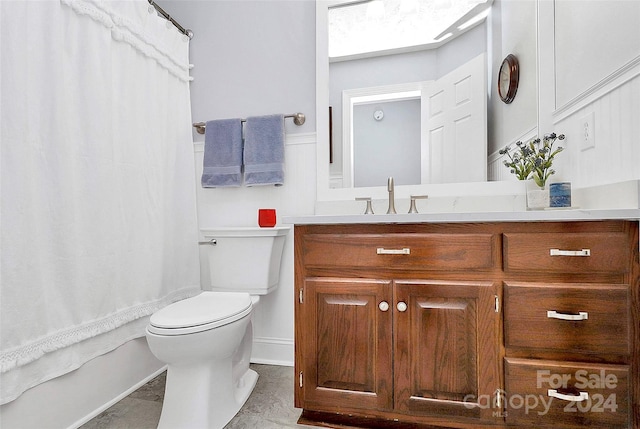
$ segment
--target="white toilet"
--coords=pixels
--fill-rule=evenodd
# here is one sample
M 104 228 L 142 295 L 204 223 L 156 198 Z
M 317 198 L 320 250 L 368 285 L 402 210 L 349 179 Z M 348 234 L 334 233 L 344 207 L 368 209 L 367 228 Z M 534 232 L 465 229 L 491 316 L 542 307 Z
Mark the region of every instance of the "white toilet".
M 168 366 L 164 401 L 159 425 L 160 429 L 190 428 L 222 429 L 238 412 L 255 386 L 258 376 L 249 366 L 253 336 L 251 320 L 252 308 L 258 303 L 260 295 L 268 294 L 278 286 L 282 253 L 289 227 L 266 228 L 222 228 L 201 230 L 206 240 L 200 245 L 202 286 L 204 290 L 200 295 L 171 304 L 152 315 L 146 330 L 147 341 L 153 354 Z

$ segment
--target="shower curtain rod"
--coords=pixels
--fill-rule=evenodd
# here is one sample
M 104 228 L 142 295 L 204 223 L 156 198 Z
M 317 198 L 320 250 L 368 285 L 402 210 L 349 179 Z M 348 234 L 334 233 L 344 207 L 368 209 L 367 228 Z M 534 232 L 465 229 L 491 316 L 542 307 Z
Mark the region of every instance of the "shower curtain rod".
M 178 30 L 184 34 L 190 39 L 192 39 L 194 34 L 192 30 L 184 28 L 176 21 L 166 12 L 153 0 L 148 0 L 149 4 L 153 6 L 156 10 L 159 13 L 166 19 L 174 25 Z
M 301 113 L 292 114 L 284 115 L 285 118 L 294 118 L 294 123 L 299 126 L 304 124 L 306 120 L 305 114 Z M 197 122 L 192 124 L 193 126 L 199 134 L 205 134 L 206 122 Z M 246 122 L 246 119 L 241 119 L 242 122 Z

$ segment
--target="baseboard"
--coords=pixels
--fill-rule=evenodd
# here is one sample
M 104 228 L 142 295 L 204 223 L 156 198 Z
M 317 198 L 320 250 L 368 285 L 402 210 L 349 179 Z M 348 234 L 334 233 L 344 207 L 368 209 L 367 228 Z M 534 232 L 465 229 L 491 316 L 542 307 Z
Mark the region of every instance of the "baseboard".
M 287 339 L 268 337 L 254 337 L 252 350 L 251 363 L 264 364 L 283 366 L 293 366 L 294 362 L 294 344 L 292 339 Z

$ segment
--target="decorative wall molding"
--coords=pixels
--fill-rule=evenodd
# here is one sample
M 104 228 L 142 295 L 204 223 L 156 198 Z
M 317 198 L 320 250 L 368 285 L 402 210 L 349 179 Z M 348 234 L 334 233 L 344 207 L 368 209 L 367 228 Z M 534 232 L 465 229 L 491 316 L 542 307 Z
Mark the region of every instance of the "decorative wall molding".
M 503 156 L 498 152 L 503 148 L 501 148 L 489 154 L 487 160 L 487 180 L 492 181 L 513 180 L 514 176 L 509 171 L 503 164 Z M 537 127 L 533 127 L 520 135 L 512 142 L 510 144 L 520 141 L 526 142 L 536 137 L 537 137 L 538 129 Z
M 294 134 L 292 133 L 286 135 L 285 140 L 285 144 L 288 145 L 314 144 L 316 143 L 316 133 L 298 133 Z
M 589 105 L 640 75 L 640 55 L 602 79 L 583 92 L 579 94 L 571 100 L 553 112 L 553 118 L 555 124 L 572 115 L 586 106 Z

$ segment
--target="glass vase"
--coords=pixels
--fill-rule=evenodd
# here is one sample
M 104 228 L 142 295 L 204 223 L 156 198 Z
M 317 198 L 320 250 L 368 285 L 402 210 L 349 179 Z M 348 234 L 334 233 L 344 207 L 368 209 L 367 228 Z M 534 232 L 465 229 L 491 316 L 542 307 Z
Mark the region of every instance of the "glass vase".
M 544 187 L 542 188 L 539 187 L 534 180 L 526 180 L 526 194 L 527 210 L 542 210 L 550 206 L 549 189 Z

